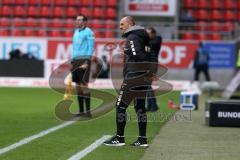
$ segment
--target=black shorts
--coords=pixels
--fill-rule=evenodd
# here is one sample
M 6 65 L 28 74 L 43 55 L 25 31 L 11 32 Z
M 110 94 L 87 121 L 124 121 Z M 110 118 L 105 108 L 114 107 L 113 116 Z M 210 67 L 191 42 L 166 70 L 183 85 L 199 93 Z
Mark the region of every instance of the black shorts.
M 89 81 L 90 75 L 91 61 L 88 59 L 77 59 L 79 60 L 74 60 L 70 63 L 72 63 L 72 67 L 71 71 L 72 75 L 72 81 L 78 83 L 83 84 L 87 84 Z M 85 69 L 79 68 L 79 67 L 84 64 L 87 63 L 88 65 L 89 66 Z

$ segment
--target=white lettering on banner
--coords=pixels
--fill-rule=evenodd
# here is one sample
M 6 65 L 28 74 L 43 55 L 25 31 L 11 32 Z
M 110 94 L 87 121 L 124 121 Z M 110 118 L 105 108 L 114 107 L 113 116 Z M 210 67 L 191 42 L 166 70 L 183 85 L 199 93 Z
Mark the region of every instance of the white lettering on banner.
M 162 46 L 161 51 L 159 55 L 159 60 L 160 64 L 166 64 L 170 63 L 173 59 L 174 57 L 173 52 L 170 47 L 166 46 Z M 162 54 L 165 53 L 167 54 L 166 58 L 163 57 Z
M 47 39 L 27 38 L 0 38 L 0 59 L 9 59 L 9 52 L 15 49 L 19 49 L 24 53 L 30 53 L 38 59 L 46 59 L 46 53 Z
M 240 112 L 218 112 L 218 118 L 240 118 Z
M 183 58 L 186 58 L 186 47 L 184 46 L 176 46 L 173 51 L 170 47 L 166 46 L 162 46 L 161 51 L 159 55 L 159 62 L 162 64 L 167 64 L 173 61 L 176 64 L 181 64 Z M 167 54 L 163 57 L 163 53 Z
M 133 15 L 154 16 L 174 16 L 176 15 L 177 1 L 178 0 L 124 0 L 125 7 L 124 7 L 126 14 Z
M 65 49 L 65 45 L 63 43 L 59 43 L 57 46 L 56 53 L 56 59 L 65 60 L 70 59 L 70 56 L 72 52 L 72 44 L 68 44 L 66 48 Z
M 182 59 L 186 57 L 186 47 L 184 46 L 179 46 L 175 48 L 175 61 L 173 61 L 177 64 L 180 64 Z

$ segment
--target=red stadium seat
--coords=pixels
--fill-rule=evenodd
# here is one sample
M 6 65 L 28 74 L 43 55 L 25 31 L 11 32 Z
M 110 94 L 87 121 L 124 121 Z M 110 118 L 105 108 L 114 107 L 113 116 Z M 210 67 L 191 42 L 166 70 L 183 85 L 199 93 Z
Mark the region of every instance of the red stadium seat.
M 46 37 L 47 35 L 45 30 L 37 30 L 36 33 L 37 36 L 42 37 Z
M 4 18 L 0 18 L 0 26 L 3 27 L 9 27 L 11 24 L 11 19 L 3 17 Z
M 95 38 L 102 38 L 103 36 L 102 32 L 94 31 L 94 34 Z
M 14 4 L 14 0 L 2 0 L 1 3 L 3 5 L 9 5 Z
M 235 8 L 235 4 L 233 0 L 223 0 L 223 3 L 224 9 L 234 9 Z
M 67 7 L 66 12 L 66 16 L 69 17 L 76 17 L 78 14 L 77 10 L 73 7 Z
M 89 0 L 80 0 L 80 6 L 88 6 L 92 4 Z
M 24 7 L 22 6 L 17 6 L 15 7 L 14 8 L 14 16 L 20 17 L 24 17 L 26 15 L 26 11 Z
M 210 33 L 209 38 L 211 40 L 221 40 L 221 35 L 218 33 L 215 32 L 211 34 Z
M 27 18 L 26 21 L 26 26 L 29 27 L 34 27 L 38 26 L 37 19 L 31 18 Z
M 73 19 L 68 19 L 65 21 L 65 25 L 63 25 L 67 28 L 74 28 L 75 24 L 75 23 Z
M 51 8 L 46 6 L 44 6 L 40 8 L 40 16 L 43 17 L 49 17 L 47 18 L 52 17 Z
M 8 34 L 9 34 L 7 30 L 0 30 L 0 36 L 8 36 Z
M 206 10 L 202 9 L 200 11 L 199 9 L 196 13 L 196 18 L 199 20 L 207 20 L 209 17 L 208 12 Z
M 24 31 L 24 36 L 29 36 L 27 37 L 34 36 L 36 35 L 34 30 L 28 29 Z
M 236 5 L 237 7 L 238 12 L 240 9 L 240 0 L 239 0 L 235 3 L 237 3 Z
M 58 30 L 53 30 L 49 32 L 49 36 L 52 37 L 61 37 L 61 32 Z
M 68 30 L 64 32 L 63 35 L 65 37 L 72 37 L 73 35 L 73 31 L 72 30 Z
M 91 25 L 93 29 L 102 29 L 103 28 L 103 24 L 101 20 L 94 19 L 96 20 L 92 20 Z
M 59 28 L 63 26 L 63 24 L 61 20 L 62 19 L 56 18 L 55 18 L 51 20 L 51 25 L 50 26 L 55 28 Z
M 8 6 L 2 6 L 1 9 L 1 16 L 8 16 L 8 17 L 12 15 L 12 7 Z
M 209 1 L 205 0 L 198 0 L 196 4 L 196 8 L 208 8 L 208 5 Z
M 217 22 L 211 22 L 209 26 L 209 29 L 207 30 L 214 31 L 220 31 L 221 29 L 221 23 Z
M 230 32 L 234 30 L 234 28 L 235 28 L 233 23 L 231 22 L 227 22 L 223 24 L 223 31 Z
M 240 20 L 240 11 L 238 11 L 237 14 L 236 18 L 239 22 Z
M 105 0 L 93 0 L 93 6 L 96 7 L 101 7 L 105 5 Z
M 24 26 L 24 21 L 25 23 L 24 19 L 18 18 L 14 18 L 12 21 L 12 25 L 15 27 L 20 27 Z
M 27 0 L 27 4 L 30 5 L 38 5 L 39 1 L 37 0 Z
M 106 4 L 108 8 L 109 7 L 116 7 L 117 5 L 117 0 L 107 0 Z
M 194 37 L 195 40 L 207 40 L 208 38 L 206 34 L 200 33 L 196 33 Z
M 60 5 L 64 6 L 66 3 L 66 1 L 64 0 L 54 0 L 54 5 Z
M 107 38 L 115 38 L 115 33 L 111 31 L 107 31 L 105 32 L 104 33 L 104 37 Z
M 235 16 L 235 15 L 234 11 L 228 10 L 229 11 L 224 11 L 223 14 L 223 19 L 226 21 L 234 21 L 236 17 Z
M 39 12 L 38 7 L 32 6 L 31 6 L 27 8 L 27 12 L 28 16 L 33 17 L 38 17 L 39 16 Z
M 219 0 L 210 0 L 210 8 L 215 9 L 220 9 L 222 6 L 222 2 Z
M 53 0 L 40 0 L 40 4 L 43 5 L 51 6 L 50 5 L 52 4 Z
M 80 13 L 86 15 L 87 17 L 91 17 L 92 16 L 91 11 L 91 10 L 85 7 L 81 7 L 80 9 Z
M 107 20 L 105 24 L 105 28 L 108 29 L 116 29 L 116 22 L 112 20 Z
M 181 38 L 185 40 L 189 40 L 193 39 L 193 34 L 190 32 L 186 32 L 182 34 L 181 33 Z
M 79 0 L 67 0 L 67 5 L 70 6 L 78 6 L 79 4 Z
M 197 22 L 195 28 L 195 30 L 203 31 L 204 30 L 207 28 L 207 23 L 203 21 L 199 21 L 201 22 Z
M 93 17 L 96 18 L 101 18 L 105 16 L 105 15 L 104 11 L 106 11 L 101 8 L 94 8 L 93 11 Z
M 41 18 L 39 21 L 39 27 L 47 27 L 48 25 L 48 19 L 44 18 Z
M 22 36 L 22 32 L 23 31 L 14 29 L 12 30 L 11 31 L 11 36 Z
M 184 8 L 193 8 L 195 3 L 196 3 L 195 0 L 183 0 Z
M 112 8 L 107 8 L 106 11 L 106 17 L 110 19 L 115 19 L 117 15 L 116 14 L 116 10 Z
M 54 7 L 53 12 L 53 17 L 63 17 L 63 15 L 65 15 L 64 9 L 61 7 Z
M 214 10 L 210 11 L 210 19 L 213 20 L 222 20 L 222 15 L 220 11 L 218 10 Z
M 27 2 L 24 0 L 15 0 L 15 4 L 18 5 L 23 5 Z

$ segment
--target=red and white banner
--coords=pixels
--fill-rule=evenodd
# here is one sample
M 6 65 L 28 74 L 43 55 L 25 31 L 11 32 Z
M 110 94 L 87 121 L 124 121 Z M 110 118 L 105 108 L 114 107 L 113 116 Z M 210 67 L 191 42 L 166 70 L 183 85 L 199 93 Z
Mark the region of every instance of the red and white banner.
M 169 68 L 176 68 L 180 69 L 188 68 L 192 67 L 193 61 L 195 54 L 196 51 L 199 45 L 195 42 L 164 42 L 162 46 L 159 55 L 158 60 L 159 58 L 159 63 Z
M 159 54 L 159 62 L 160 64 L 170 68 L 187 68 L 191 67 L 192 62 L 195 55 L 195 52 L 198 46 L 198 43 L 194 42 L 163 42 L 163 44 L 161 50 Z M 110 40 L 112 41 L 106 40 L 96 41 L 95 47 L 95 51 L 94 55 L 100 58 L 102 55 L 106 55 L 112 64 L 116 65 L 121 66 L 123 65 L 122 61 L 123 62 L 121 54 L 121 41 L 116 39 L 114 40 Z M 48 54 L 47 56 L 49 60 L 58 60 L 56 61 L 63 60 L 69 60 L 72 50 L 72 46 L 71 41 L 65 40 L 67 41 L 51 41 L 51 39 L 48 43 Z M 113 59 L 113 56 L 117 56 L 115 57 Z
M 0 59 L 9 59 L 9 52 L 14 49 L 20 49 L 21 51 L 26 53 L 29 52 L 39 59 L 46 60 L 44 64 L 44 78 L 48 78 L 54 69 L 66 61 L 70 60 L 72 51 L 72 46 L 71 39 L 65 39 L 61 40 L 41 38 L 27 38 L 0 38 Z M 195 42 L 164 42 L 162 46 L 161 50 L 159 54 L 159 60 L 160 64 L 165 66 L 169 68 L 182 68 L 182 69 L 191 67 L 195 53 L 196 49 L 199 45 Z M 94 55 L 100 58 L 105 54 L 112 65 L 122 67 L 123 65 L 122 40 L 118 39 L 96 39 Z
M 44 77 L 41 79 L 32 78 L 34 79 L 24 79 L 18 80 L 18 78 L 0 78 L 0 86 L 45 86 L 48 84 L 48 80 L 53 70 L 70 59 L 72 51 L 72 46 L 71 39 L 65 39 L 61 40 L 42 38 L 37 39 L 29 38 L 0 38 L 0 59 L 9 59 L 8 53 L 13 49 L 21 49 L 22 52 L 28 52 L 32 53 L 39 59 L 45 60 L 44 65 Z M 182 69 L 191 67 L 196 50 L 198 46 L 198 42 L 163 42 L 161 50 L 159 54 L 159 60 L 160 64 L 165 66 L 169 68 L 175 68 Z M 118 39 L 96 39 L 94 55 L 100 58 L 104 55 L 107 57 L 111 64 L 116 66 L 123 67 L 122 40 Z M 67 69 L 63 67 L 64 70 L 69 70 L 69 65 Z
M 125 13 L 129 15 L 133 15 L 150 16 L 176 16 L 177 0 L 125 0 Z
M 61 41 L 57 40 L 48 39 L 42 38 L 37 39 L 27 38 L 5 38 L 0 40 L 0 59 L 9 59 L 9 52 L 14 49 L 19 49 L 25 53 L 29 52 L 39 59 L 48 60 L 54 60 L 54 63 L 61 63 L 62 61 L 66 61 L 71 58 L 72 48 L 72 44 L 70 39 L 62 40 Z M 163 42 L 162 48 L 159 54 L 159 60 L 160 64 L 170 68 L 188 68 L 191 66 L 195 53 L 196 49 L 199 45 L 195 42 Z M 121 47 L 122 41 L 118 39 L 97 39 L 95 46 L 95 51 L 94 55 L 100 58 L 103 55 L 107 56 L 111 63 L 116 65 L 123 66 L 122 59 L 123 56 L 121 55 L 122 51 Z M 115 54 L 117 58 L 112 59 Z

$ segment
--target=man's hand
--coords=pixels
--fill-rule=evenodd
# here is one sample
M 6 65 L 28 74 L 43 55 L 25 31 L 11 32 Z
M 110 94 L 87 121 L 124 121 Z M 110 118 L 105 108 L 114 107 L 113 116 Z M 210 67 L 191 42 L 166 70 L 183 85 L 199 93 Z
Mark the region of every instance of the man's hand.
M 158 81 L 160 79 L 158 75 L 153 75 L 151 78 L 152 81 Z

